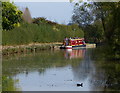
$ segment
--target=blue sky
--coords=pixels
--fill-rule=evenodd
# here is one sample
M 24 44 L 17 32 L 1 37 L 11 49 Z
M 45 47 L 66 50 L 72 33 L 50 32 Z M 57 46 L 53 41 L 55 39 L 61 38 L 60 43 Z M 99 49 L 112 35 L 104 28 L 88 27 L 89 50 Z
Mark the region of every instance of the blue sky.
M 44 17 L 48 19 L 49 20 L 54 21 L 61 24 L 65 23 L 63 24 L 68 24 L 71 20 L 72 15 L 73 11 L 74 4 L 69 2 L 15 2 L 15 4 L 21 9 L 25 9 L 23 8 L 28 7 L 31 13 L 31 16 L 34 17 Z

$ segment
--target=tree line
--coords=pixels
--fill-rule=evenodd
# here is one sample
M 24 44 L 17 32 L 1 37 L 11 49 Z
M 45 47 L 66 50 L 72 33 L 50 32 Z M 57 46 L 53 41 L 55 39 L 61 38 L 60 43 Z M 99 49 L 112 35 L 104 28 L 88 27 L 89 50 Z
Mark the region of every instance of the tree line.
M 25 8 L 24 11 L 20 11 L 14 4 L 15 3 L 6 2 L 2 2 L 2 12 L 3 10 L 2 17 L 2 25 L 3 29 L 2 36 L 2 44 L 5 45 L 13 45 L 22 44 L 37 43 L 41 43 L 58 42 L 62 42 L 65 37 L 79 37 L 83 38 L 84 36 L 84 32 L 75 24 L 71 25 L 67 25 L 59 24 L 55 22 L 50 21 L 45 18 L 41 17 L 36 18 L 32 18 L 30 12 L 28 8 Z
M 33 40 L 31 41 L 27 40 L 27 41 L 24 40 L 20 41 L 21 40 L 18 41 L 23 43 L 23 41 L 28 42 L 26 43 L 33 42 L 49 42 L 62 41 L 62 38 L 66 37 L 64 36 L 73 37 L 75 36 L 80 37 L 85 37 L 86 42 L 92 43 L 103 44 L 108 46 L 110 46 L 105 49 L 109 51 L 107 55 L 111 54 L 116 58 L 120 58 L 120 21 L 119 23 L 120 17 L 120 2 L 93 2 L 77 3 L 75 4 L 73 13 L 72 18 L 72 24 L 75 24 L 73 25 L 68 25 L 70 26 L 65 25 L 61 25 L 54 22 L 49 21 L 44 18 L 31 18 L 31 16 L 28 8 L 26 8 L 24 12 L 20 11 L 13 3 L 6 2 L 2 2 L 2 26 L 4 31 L 3 32 L 3 38 L 4 44 L 7 44 L 7 42 L 12 42 L 18 38 L 17 34 L 20 33 L 21 33 L 21 35 L 20 39 L 21 39 L 23 36 L 25 40 L 26 38 L 24 37 L 28 36 L 30 38 L 28 39 L 33 38 Z M 14 38 L 13 41 L 7 39 L 13 33 L 16 33 Z M 31 36 L 27 35 L 29 33 L 24 31 L 30 30 Z M 48 35 L 51 35 L 51 39 L 49 38 L 48 40 Z M 32 31 L 29 29 L 30 27 L 32 30 Z M 27 33 L 23 35 L 22 33 Z M 17 32 L 17 31 L 21 31 L 22 32 Z M 79 24 L 79 28 L 78 30 L 78 26 Z M 42 39 L 44 36 L 44 40 Z
M 76 3 L 74 8 L 74 12 L 72 18 L 72 22 L 75 23 L 79 24 L 79 25 L 83 30 L 85 34 L 85 38 L 87 42 L 90 42 L 107 45 L 106 51 L 107 50 L 109 51 L 108 54 L 108 55 L 112 54 L 115 58 L 120 58 L 120 21 L 119 23 L 120 19 L 120 2 L 87 2 L 83 3 L 84 2 L 80 3 Z

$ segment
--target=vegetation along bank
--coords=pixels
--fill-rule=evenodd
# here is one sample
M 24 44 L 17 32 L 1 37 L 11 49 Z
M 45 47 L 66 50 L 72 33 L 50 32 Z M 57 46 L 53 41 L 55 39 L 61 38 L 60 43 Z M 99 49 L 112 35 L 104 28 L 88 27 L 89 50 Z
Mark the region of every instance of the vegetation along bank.
M 3 2 L 2 3 L 3 8 L 2 11 L 3 11 L 2 16 L 2 21 L 3 19 L 2 25 L 3 29 L 2 34 L 2 39 L 3 53 L 4 55 L 14 53 L 26 51 L 26 49 L 32 51 L 39 47 L 40 50 L 49 49 L 59 46 L 60 45 L 53 42 L 62 42 L 65 37 L 79 37 L 83 38 L 84 37 L 84 33 L 82 29 L 81 30 L 77 24 L 68 25 L 60 24 L 59 24 L 55 22 L 50 21 L 45 18 L 41 17 L 36 18 L 32 18 L 28 8 L 25 9 L 25 11 L 21 11 L 13 4 L 15 3 Z M 9 12 L 7 15 L 5 14 L 8 12 Z M 46 43 L 50 43 L 49 44 L 45 44 Z M 43 43 L 45 43 L 44 44 L 40 44 Z

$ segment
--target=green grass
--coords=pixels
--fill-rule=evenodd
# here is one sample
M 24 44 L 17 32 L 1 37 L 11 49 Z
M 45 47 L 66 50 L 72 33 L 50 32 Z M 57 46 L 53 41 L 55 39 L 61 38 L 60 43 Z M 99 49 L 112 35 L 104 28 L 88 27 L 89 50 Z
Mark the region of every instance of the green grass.
M 67 26 L 65 25 L 57 25 L 41 24 L 40 25 L 34 24 L 30 24 L 22 23 L 20 27 L 17 27 L 9 31 L 3 31 L 2 34 L 2 45 L 17 45 L 21 44 L 36 43 L 36 42 L 41 43 L 57 42 L 62 42 L 65 37 L 84 37 L 84 34 L 82 30 L 76 25 Z
M 19 89 L 14 85 L 18 82 L 18 80 L 14 80 L 10 77 L 4 76 L 2 76 L 2 91 L 12 91 L 21 90 Z

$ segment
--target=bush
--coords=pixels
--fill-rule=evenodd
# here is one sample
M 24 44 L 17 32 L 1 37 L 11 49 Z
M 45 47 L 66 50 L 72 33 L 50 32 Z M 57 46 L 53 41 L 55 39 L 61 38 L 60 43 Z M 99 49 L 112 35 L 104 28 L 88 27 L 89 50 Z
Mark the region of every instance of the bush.
M 2 34 L 2 44 L 5 45 L 12 45 L 25 44 L 39 42 L 37 43 L 42 43 L 57 42 L 62 42 L 65 37 L 84 37 L 84 34 L 82 30 L 80 29 L 79 28 L 77 25 L 72 25 L 68 26 L 64 25 L 56 25 L 42 24 L 38 25 L 36 24 L 32 24 L 22 23 L 20 27 L 17 27 L 9 31 L 3 31 Z

